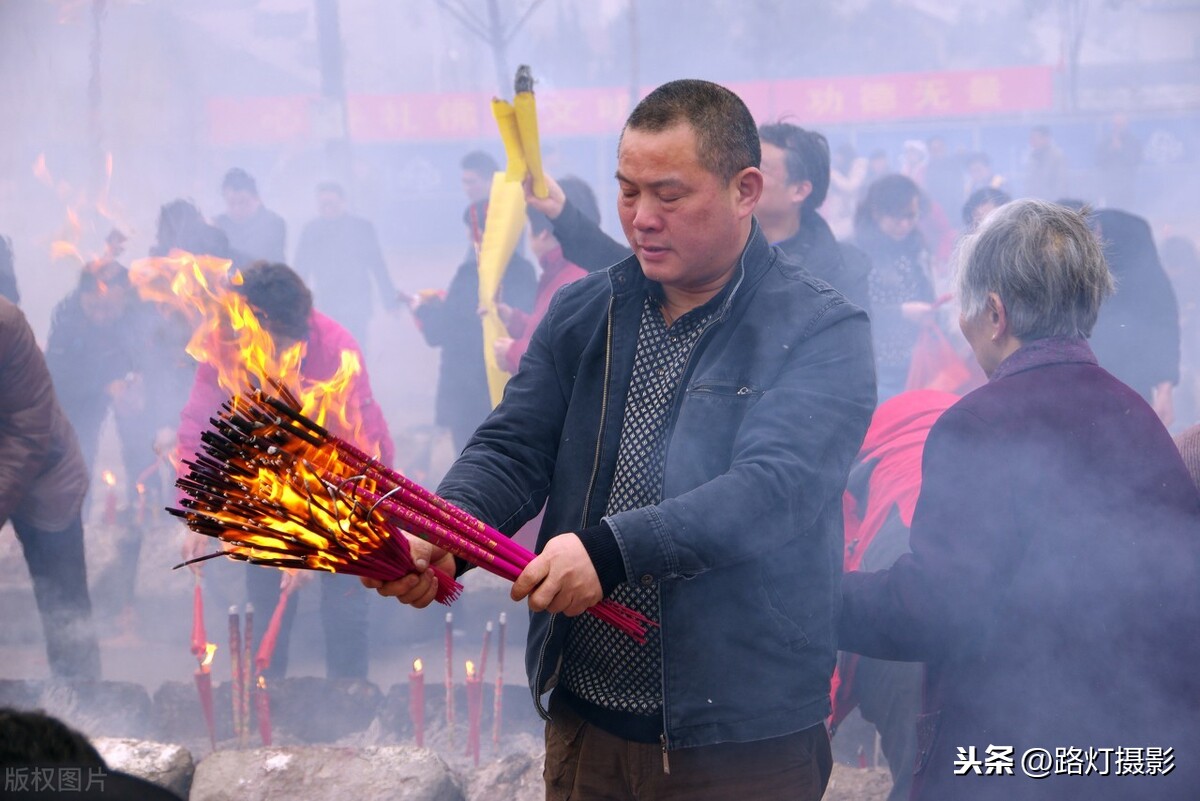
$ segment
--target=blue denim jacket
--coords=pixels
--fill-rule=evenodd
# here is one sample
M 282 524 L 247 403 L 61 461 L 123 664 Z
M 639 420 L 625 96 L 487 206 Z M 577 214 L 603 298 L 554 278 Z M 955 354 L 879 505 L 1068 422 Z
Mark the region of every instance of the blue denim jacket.
M 661 503 L 606 517 L 621 550 L 628 580 L 660 584 L 665 747 L 672 749 L 780 736 L 812 726 L 827 717 L 840 589 L 842 546 L 841 492 L 874 408 L 876 394 L 867 314 L 768 245 L 755 222 L 730 291 L 702 334 L 687 363 L 670 422 Z M 634 257 L 559 290 L 495 412 L 482 424 L 438 489 L 442 495 L 510 535 L 547 504 L 537 550 L 553 535 L 598 524 L 607 506 L 644 298 L 650 286 Z M 570 619 L 560 614 L 532 614 L 526 659 L 531 691 L 541 712 L 541 695 L 553 688 Z

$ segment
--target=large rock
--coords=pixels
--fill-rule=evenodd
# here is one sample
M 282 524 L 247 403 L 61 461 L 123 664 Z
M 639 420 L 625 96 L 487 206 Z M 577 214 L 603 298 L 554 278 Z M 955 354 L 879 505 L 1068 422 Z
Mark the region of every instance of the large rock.
M 191 753 L 182 746 L 135 739 L 99 737 L 91 741 L 110 768 L 137 776 L 169 790 L 187 799 L 195 766 Z
M 265 748 L 243 751 L 219 751 L 201 761 L 195 772 L 189 801 L 293 801 L 306 798 L 405 801 L 463 801 L 464 796 L 456 778 L 444 762 L 431 751 L 410 746 L 353 749 L 326 747 Z
M 527 753 L 512 753 L 496 761 L 483 764 L 470 774 L 466 801 L 494 801 L 499 798 L 508 801 L 542 801 L 545 797 L 545 786 L 543 776 L 544 752 Z
M 892 787 L 892 782 L 889 771 L 885 768 L 856 768 L 835 762 L 830 780 L 823 801 L 886 801 Z

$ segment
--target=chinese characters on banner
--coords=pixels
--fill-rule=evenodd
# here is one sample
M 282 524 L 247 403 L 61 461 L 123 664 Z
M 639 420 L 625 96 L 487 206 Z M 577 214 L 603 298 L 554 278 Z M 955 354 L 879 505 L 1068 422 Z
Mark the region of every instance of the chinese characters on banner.
M 1053 102 L 1053 68 L 1038 66 L 1000 69 L 745 82 L 728 84 L 745 100 L 758 121 L 790 117 L 807 126 L 939 117 L 972 116 L 1052 109 Z M 442 140 L 487 138 L 495 134 L 486 93 L 415 93 L 386 95 L 350 95 L 346 115 L 351 139 L 363 142 Z M 216 97 L 208 99 L 207 108 L 210 141 L 217 146 L 273 144 L 322 138 L 313 119 L 319 115 L 318 96 L 293 95 L 276 97 Z M 548 90 L 538 94 L 539 127 L 545 136 L 612 135 L 620 129 L 630 109 L 628 91 L 621 87 Z

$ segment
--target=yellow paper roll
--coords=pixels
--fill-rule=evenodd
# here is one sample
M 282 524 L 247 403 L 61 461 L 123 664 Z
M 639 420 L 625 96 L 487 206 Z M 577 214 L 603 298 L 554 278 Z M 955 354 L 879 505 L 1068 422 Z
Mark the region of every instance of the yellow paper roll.
M 512 105 L 503 99 L 493 99 L 492 104 L 493 115 L 496 120 L 505 150 L 507 162 L 505 177 L 507 181 L 523 181 L 527 171 L 527 165 L 523 150 L 516 113 Z

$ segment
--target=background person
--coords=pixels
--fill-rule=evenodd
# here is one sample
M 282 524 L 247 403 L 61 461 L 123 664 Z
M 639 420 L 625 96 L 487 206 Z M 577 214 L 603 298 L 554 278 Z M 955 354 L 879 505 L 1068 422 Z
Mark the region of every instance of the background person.
M 1158 799 L 1191 799 L 1200 780 L 1200 764 L 1181 759 L 1167 776 L 1098 775 L 1027 776 L 1019 759 L 1030 749 L 1104 744 L 1172 748 L 1180 755 L 1200 751 L 1200 719 L 1189 712 L 1198 692 L 1199 645 L 1179 635 L 1200 625 L 1200 496 L 1164 426 L 1141 397 L 1100 367 L 1086 340 L 1113 285 L 1098 243 L 1080 213 L 1041 201 L 1020 199 L 995 210 L 963 245 L 959 289 L 962 329 L 990 382 L 949 408 L 932 428 L 925 445 L 921 493 L 912 519 L 911 551 L 886 570 L 845 574 L 839 647 L 875 658 L 926 662 L 926 676 L 911 799 L 1124 799 L 1149 793 Z M 1013 776 L 985 775 L 982 765 L 996 746 L 1013 748 Z

